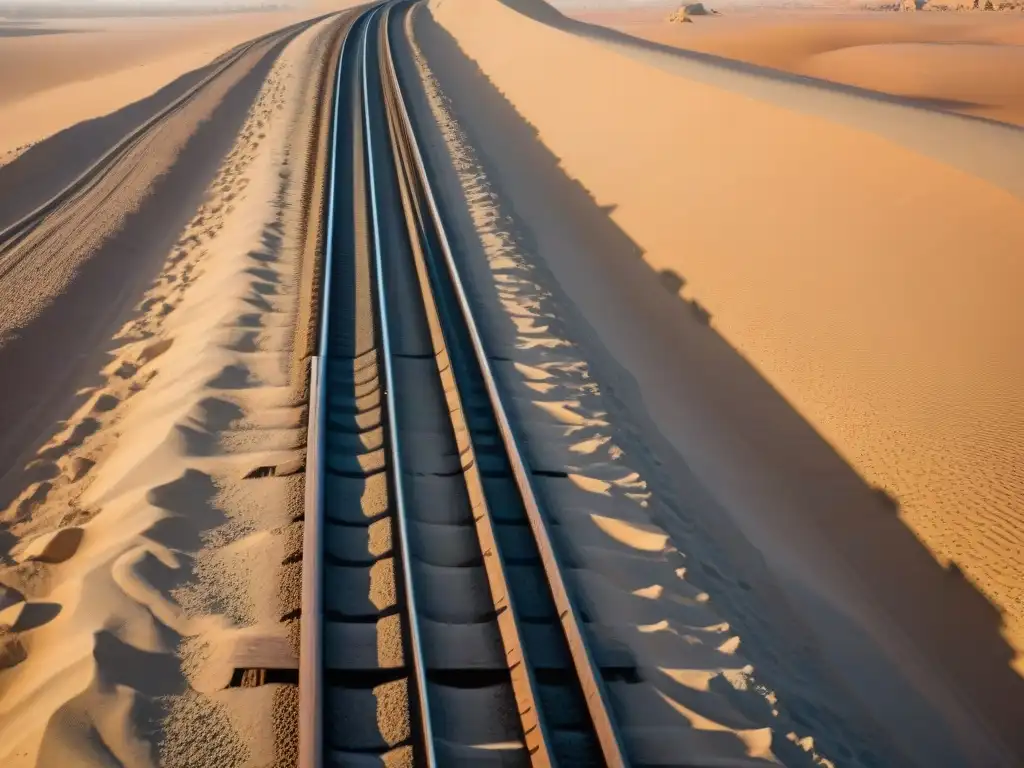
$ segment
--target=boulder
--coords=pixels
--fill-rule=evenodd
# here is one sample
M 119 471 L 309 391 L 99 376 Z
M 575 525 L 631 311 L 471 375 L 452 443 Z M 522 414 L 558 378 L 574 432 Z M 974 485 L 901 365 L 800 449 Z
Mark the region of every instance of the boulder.
M 703 3 L 684 3 L 668 17 L 668 21 L 678 23 L 692 23 L 692 17 L 715 14 L 717 12 L 707 9 Z

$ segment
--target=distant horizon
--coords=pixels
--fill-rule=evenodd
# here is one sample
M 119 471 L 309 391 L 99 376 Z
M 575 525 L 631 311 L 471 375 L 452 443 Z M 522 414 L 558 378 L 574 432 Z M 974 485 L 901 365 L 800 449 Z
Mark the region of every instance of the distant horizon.
M 872 4 L 874 0 L 701 0 L 707 7 L 734 10 L 756 10 L 760 8 L 771 10 L 802 10 L 829 9 L 858 10 Z M 599 10 L 658 8 L 674 8 L 699 0 L 544 0 L 557 9 L 572 10 L 588 9 Z M 876 0 L 880 3 L 887 0 Z
M 64 17 L 144 16 L 167 16 L 214 13 L 240 13 L 263 10 L 270 11 L 312 6 L 315 0 L 184 0 L 76 0 L 0 0 L 0 19 Z M 603 10 L 641 8 L 678 7 L 684 0 L 547 0 L 554 8 L 570 10 L 586 9 Z M 814 8 L 856 5 L 849 0 L 710 0 L 710 6 L 735 9 L 780 8 Z
M 220 13 L 242 13 L 290 9 L 310 5 L 302 0 L 188 0 L 184 2 L 177 0 L 0 0 L 0 19 L 51 18 L 100 18 L 110 16 L 144 17 Z
M 227 6 L 232 7 L 274 5 L 299 5 L 308 4 L 299 0 L 277 0 L 272 2 L 268 0 L 184 0 L 116 0 L 2 0 L 0 7 L 29 7 L 72 6 L 90 8 L 98 8 L 110 6 L 179 7 L 194 7 L 199 6 L 208 7 Z

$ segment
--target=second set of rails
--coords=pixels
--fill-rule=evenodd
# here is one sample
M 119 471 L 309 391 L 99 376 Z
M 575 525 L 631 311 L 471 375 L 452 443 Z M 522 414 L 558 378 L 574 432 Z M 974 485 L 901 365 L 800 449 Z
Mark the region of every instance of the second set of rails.
M 569 590 L 548 524 L 461 280 L 419 148 L 392 49 L 408 6 L 400 3 L 372 7 L 355 20 L 341 48 L 335 99 L 319 351 L 312 373 L 300 660 L 300 767 L 380 765 L 629 765 L 603 681 L 629 672 L 598 663 Z
M 149 117 L 110 147 L 98 158 L 55 194 L 16 220 L 0 228 L 0 278 L 6 276 L 25 252 L 19 253 L 18 246 L 29 236 L 39 231 L 40 224 L 62 208 L 69 206 L 86 195 L 103 180 L 105 174 L 170 118 L 182 109 L 212 83 L 245 57 L 251 51 L 266 43 L 290 40 L 321 19 L 317 18 L 296 23 L 253 39 L 232 49 L 211 65 L 211 71 L 171 102 Z

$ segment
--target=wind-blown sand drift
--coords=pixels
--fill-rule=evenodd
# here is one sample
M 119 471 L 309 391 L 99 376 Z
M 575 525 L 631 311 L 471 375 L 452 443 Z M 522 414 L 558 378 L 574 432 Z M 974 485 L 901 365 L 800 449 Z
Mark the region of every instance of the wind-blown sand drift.
M 725 513 L 742 537 L 763 556 L 769 573 L 756 587 L 753 608 L 722 608 L 740 589 L 688 572 L 737 626 L 758 678 L 799 708 L 817 747 L 839 764 L 856 764 L 835 734 L 884 728 L 889 739 L 867 737 L 881 764 L 1010 765 L 1024 755 L 1018 724 L 1024 713 L 1024 682 L 1011 666 L 1024 642 L 1020 532 L 1024 527 L 1024 493 L 1017 468 L 1024 453 L 1020 312 L 1015 290 L 1024 276 L 1024 134 L 1014 128 L 914 109 L 897 103 L 658 50 L 568 20 L 540 2 L 440 0 L 418 16 L 417 37 L 458 121 L 481 158 L 458 193 L 489 229 L 481 236 L 502 302 L 517 326 L 547 322 L 551 311 L 512 301 L 508 271 L 525 261 L 557 282 L 542 291 L 564 296 L 559 318 L 585 340 L 650 450 L 680 478 L 691 472 L 703 488 L 681 492 L 675 503 L 706 526 Z M 842 694 L 825 694 L 827 673 L 808 683 L 816 653 L 837 677 Z M 766 585 L 776 582 L 799 623 L 788 622 Z M 492 191 L 467 181 L 487 177 Z

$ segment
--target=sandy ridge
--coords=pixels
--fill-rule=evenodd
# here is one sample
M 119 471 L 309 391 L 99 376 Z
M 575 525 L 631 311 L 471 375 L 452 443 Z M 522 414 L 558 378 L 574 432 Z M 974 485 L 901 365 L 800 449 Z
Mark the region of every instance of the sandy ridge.
M 22 540 L 12 550 L 18 565 L 4 567 L 0 576 L 14 602 L 0 618 L 13 629 L 4 636 L 7 669 L 0 673 L 0 730 L 4 765 L 198 765 L 241 765 L 277 749 L 271 717 L 277 686 L 200 695 L 219 679 L 218 653 L 235 633 L 261 624 L 278 633 L 289 597 L 281 594 L 282 566 L 294 544 L 298 475 L 241 481 L 253 467 L 297 463 L 303 443 L 302 374 L 293 367 L 293 340 L 300 321 L 301 213 L 313 98 L 335 29 L 322 23 L 287 48 L 274 66 L 206 198 L 169 255 L 164 269 L 138 307 L 138 314 L 115 336 L 118 348 L 85 403 L 42 453 L 56 456 L 61 473 L 45 491 L 30 488 L 15 505 L 23 522 L 11 529 Z

